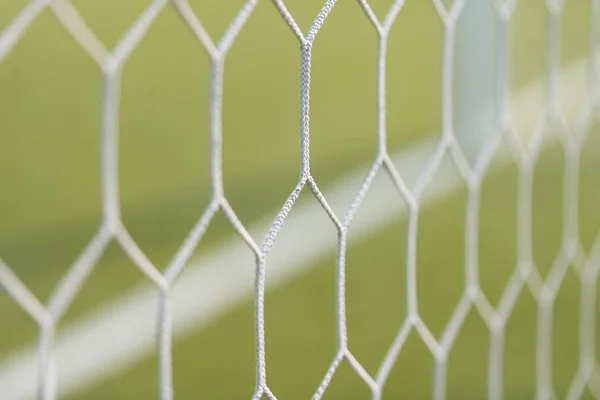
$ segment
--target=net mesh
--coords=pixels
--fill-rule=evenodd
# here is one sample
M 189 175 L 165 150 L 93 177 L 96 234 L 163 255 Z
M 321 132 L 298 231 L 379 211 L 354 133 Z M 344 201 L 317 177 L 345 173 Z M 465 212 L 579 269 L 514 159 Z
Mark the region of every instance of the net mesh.
M 503 344 L 506 323 L 521 291 L 530 291 L 538 306 L 536 362 L 536 399 L 553 398 L 551 359 L 553 304 L 568 268 L 573 268 L 581 283 L 580 315 L 581 319 L 579 367 L 571 383 L 568 399 L 578 399 L 587 387 L 596 398 L 600 398 L 600 370 L 594 350 L 596 287 L 600 262 L 600 239 L 586 256 L 578 240 L 578 173 L 580 153 L 598 103 L 597 44 L 600 1 L 591 0 L 591 46 L 588 57 L 587 93 L 575 124 L 569 124 L 563 116 L 559 100 L 558 61 L 559 20 L 563 1 L 546 0 L 547 21 L 544 107 L 528 145 L 522 145 L 512 125 L 506 63 L 507 25 L 518 1 L 493 1 L 500 30 L 496 100 L 498 117 L 493 128 L 497 133 L 485 145 L 473 164 L 467 160 L 455 136 L 453 117 L 453 73 L 456 24 L 467 1 L 457 0 L 448 5 L 439 0 L 432 0 L 444 28 L 442 84 L 442 132 L 435 151 L 414 187 L 409 188 L 389 156 L 386 146 L 386 53 L 388 35 L 405 2 L 395 0 L 382 20 L 377 17 L 366 0 L 357 1 L 377 34 L 376 157 L 359 191 L 343 216 L 335 215 L 311 174 L 309 146 L 310 124 L 311 50 L 319 31 L 337 1 L 327 0 L 304 34 L 282 0 L 272 0 L 273 4 L 298 40 L 301 60 L 299 88 L 300 179 L 263 239 L 259 242 L 247 232 L 224 194 L 222 172 L 221 110 L 224 66 L 227 53 L 259 0 L 249 0 L 241 8 L 220 40 L 214 42 L 185 0 L 154 0 L 139 16 L 113 49 L 107 50 L 68 0 L 33 0 L 17 15 L 0 35 L 0 62 L 6 57 L 38 15 L 48 8 L 91 58 L 100 66 L 103 76 L 103 95 L 101 121 L 101 174 L 103 218 L 98 230 L 54 290 L 46 304 L 41 303 L 17 277 L 6 263 L 0 260 L 0 284 L 21 308 L 37 322 L 40 328 L 38 398 L 49 400 L 57 397 L 56 376 L 53 366 L 53 346 L 56 326 L 110 242 L 115 241 L 142 272 L 159 290 L 158 316 L 159 395 L 162 400 L 173 399 L 171 349 L 172 341 L 171 290 L 214 216 L 220 212 L 256 256 L 255 304 L 256 385 L 253 398 L 276 398 L 269 388 L 267 378 L 264 301 L 269 252 L 300 193 L 308 189 L 326 212 L 338 231 L 336 290 L 337 352 L 313 398 L 321 398 L 340 364 L 346 362 L 370 389 L 373 398 L 378 399 L 407 337 L 413 330 L 422 339 L 435 360 L 433 399 L 444 399 L 448 355 L 469 311 L 475 309 L 490 330 L 488 398 L 502 399 Z M 174 7 L 210 57 L 210 171 L 212 194 L 209 205 L 163 273 L 146 257 L 123 224 L 119 208 L 117 150 L 120 73 L 123 66 L 162 9 L 168 6 Z M 407 315 L 376 374 L 371 376 L 353 355 L 346 335 L 345 260 L 347 238 L 353 219 L 377 174 L 388 174 L 408 210 L 406 270 Z M 465 284 L 462 296 L 439 340 L 434 336 L 420 316 L 417 298 L 417 231 L 422 197 L 446 155 L 450 157 L 463 179 L 468 191 L 465 239 Z M 492 306 L 480 286 L 478 278 L 478 222 L 481 183 L 502 143 L 507 143 L 518 166 L 518 261 L 497 308 Z M 564 150 L 564 230 L 562 245 L 547 277 L 542 276 L 532 259 L 532 192 L 533 172 L 550 125 L 559 126 L 561 144 Z

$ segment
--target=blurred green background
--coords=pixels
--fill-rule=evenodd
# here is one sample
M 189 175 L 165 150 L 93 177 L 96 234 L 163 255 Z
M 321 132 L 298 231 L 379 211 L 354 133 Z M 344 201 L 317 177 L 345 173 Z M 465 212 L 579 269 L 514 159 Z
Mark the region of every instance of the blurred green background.
M 99 130 L 101 98 L 101 72 L 47 9 L 38 17 L 0 67 L 0 255 L 39 298 L 44 300 L 94 233 L 100 221 L 99 162 Z M 119 120 L 120 195 L 124 222 L 138 244 L 158 268 L 163 269 L 209 202 L 208 100 L 209 66 L 207 55 L 170 5 L 160 14 L 123 69 Z M 298 116 L 299 44 L 270 1 L 260 1 L 226 57 L 223 112 L 223 171 L 226 196 L 244 225 L 277 212 L 297 182 L 299 163 Z M 311 103 L 311 159 L 313 176 L 322 189 L 349 169 L 367 168 L 375 153 L 376 34 L 356 1 L 340 0 L 317 36 L 313 52 Z M 279 399 L 306 399 L 314 393 L 335 353 L 334 286 L 335 254 L 331 254 L 292 282 L 269 292 L 266 303 L 268 382 Z M 387 128 L 390 152 L 406 148 L 440 131 L 443 27 L 430 0 L 407 0 L 390 34 L 387 61 Z M 405 221 L 394 217 L 387 227 L 349 248 L 347 258 L 348 329 L 351 351 L 371 374 L 375 373 L 405 316 Z M 253 305 L 249 302 L 220 318 L 217 323 L 174 343 L 174 382 L 177 399 L 248 399 L 254 388 Z M 418 241 L 418 310 L 433 334 L 439 337 L 463 290 L 465 191 L 463 187 L 448 198 L 422 211 Z M 480 284 L 493 305 L 498 302 L 516 262 L 516 200 L 518 168 L 512 165 L 492 169 L 483 183 L 480 225 Z M 561 146 L 556 143 L 543 152 L 534 174 L 533 250 L 535 262 L 544 276 L 556 257 L 562 238 L 562 191 L 564 163 Z M 519 298 L 508 324 L 504 356 L 504 394 L 507 399 L 532 398 L 535 390 L 536 303 L 526 289 Z M 480 399 L 486 397 L 489 332 L 478 314 L 472 308 L 449 357 L 447 399 Z M 514 91 L 543 74 L 546 15 L 542 0 L 522 0 L 510 23 L 510 87 Z M 577 368 L 580 282 L 575 272 L 569 269 L 557 298 L 553 329 L 553 385 L 559 398 L 564 398 Z M 144 278 L 114 243 L 110 245 L 64 319 L 74 320 L 108 300 L 118 297 Z M 425 399 L 431 396 L 433 358 L 418 336 L 412 332 L 384 388 L 384 399 Z M 592 128 L 582 156 L 579 192 L 579 232 L 584 250 L 588 252 L 599 229 L 600 174 L 598 129 Z M 149 2 L 141 0 L 75 0 L 71 1 L 106 47 L 111 49 Z M 151 354 L 128 371 L 69 399 L 156 399 L 156 354 Z M 589 0 L 566 0 L 561 19 L 560 59 L 563 65 L 586 56 L 589 46 Z M 0 291 L 0 359 L 37 338 L 36 325 Z M 243 2 L 238 0 L 192 0 L 188 1 L 216 43 Z M 323 398 L 330 399 L 367 399 L 369 390 L 344 363 Z M 286 0 L 291 13 L 305 31 L 322 5 L 320 0 Z M 217 215 L 196 253 L 201 254 L 234 233 L 223 218 Z M 28 2 L 7 0 L 0 3 L 0 28 L 4 28 Z M 371 0 L 374 11 L 382 19 L 392 1 Z M 540 114 L 533 112 L 517 126 L 530 130 Z

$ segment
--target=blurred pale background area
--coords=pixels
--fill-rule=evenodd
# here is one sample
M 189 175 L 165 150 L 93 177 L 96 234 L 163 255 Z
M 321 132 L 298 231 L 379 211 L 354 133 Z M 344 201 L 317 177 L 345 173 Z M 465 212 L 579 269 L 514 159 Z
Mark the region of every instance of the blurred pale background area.
M 493 348 L 483 306 L 470 303 L 447 355 L 445 399 L 466 400 L 488 398 L 489 375 L 500 374 L 504 399 L 532 399 L 539 388 L 542 352 L 555 398 L 564 399 L 583 378 L 580 399 L 600 398 L 600 329 L 594 329 L 600 301 L 594 290 L 599 272 L 592 248 L 600 229 L 600 135 L 595 110 L 590 104 L 589 58 L 593 32 L 600 36 L 599 21 L 592 22 L 592 0 L 566 0 L 554 18 L 543 0 L 520 0 L 508 19 L 505 88 L 512 111 L 513 140 L 499 142 L 497 156 L 481 179 L 477 224 L 467 224 L 469 192 L 449 154 L 424 191 L 416 234 L 416 280 L 419 317 L 435 340 L 440 342 L 465 292 L 465 266 L 476 260 L 480 295 L 490 309 L 508 309 L 499 372 L 489 368 Z M 0 62 L 0 258 L 43 304 L 97 230 L 101 222 L 101 146 L 103 79 L 101 69 L 48 8 L 44 9 Z M 211 201 L 209 132 L 210 57 L 171 4 L 166 4 L 123 66 L 118 104 L 118 183 L 122 220 L 134 241 L 158 270 L 163 271 Z M 222 119 L 223 151 L 222 169 L 225 197 L 256 243 L 262 243 L 266 230 L 298 182 L 300 159 L 299 122 L 300 44 L 271 1 L 259 0 L 224 60 Z M 358 1 L 338 0 L 313 43 L 310 100 L 310 157 L 313 177 L 341 220 L 375 158 L 377 145 L 377 34 Z M 289 215 L 304 220 L 286 242 L 275 241 L 276 268 L 302 264 L 285 278 L 267 268 L 267 293 L 265 303 L 267 382 L 278 399 L 307 399 L 315 393 L 336 353 L 336 230 L 325 212 L 312 212 L 309 219 L 298 210 L 319 205 L 305 188 Z M 369 190 L 349 229 L 346 259 L 346 306 L 349 349 L 370 376 L 375 376 L 407 316 L 407 206 L 396 190 Z M 441 136 L 443 117 L 442 89 L 445 30 L 432 0 L 406 0 L 388 34 L 385 86 L 387 149 L 411 188 L 418 178 L 408 161 L 419 152 L 429 161 Z M 247 271 L 243 295 L 230 296 L 239 286 L 203 281 L 223 302 L 206 323 L 190 324 L 181 334 L 175 329 L 173 347 L 173 382 L 176 399 L 250 399 L 256 385 L 253 286 L 254 257 L 249 249 L 238 258 L 241 270 Z M 57 326 L 57 339 L 74 324 L 93 319 L 98 310 L 151 283 L 112 240 Z M 114 362 L 114 371 L 59 389 L 60 399 L 157 399 L 157 354 L 153 332 L 144 332 L 149 345 Z M 410 330 L 383 388 L 383 399 L 431 399 L 436 358 L 417 329 Z M 73 0 L 69 1 L 107 50 L 114 47 L 151 2 L 143 0 Z M 0 400 L 8 400 L 1 391 L 20 353 L 37 345 L 39 327 L 4 291 L 0 292 Z M 208 259 L 244 243 L 220 212 L 216 214 L 178 282 L 183 282 Z M 531 194 L 518 185 L 524 171 L 517 154 L 539 126 L 548 95 L 543 84 L 555 82 L 561 119 L 544 127 L 542 148 L 532 167 Z M 237 0 L 187 0 L 213 41 L 217 42 L 245 1 Z M 324 399 L 370 399 L 369 388 L 346 362 L 341 363 L 324 395 Z M 285 0 L 285 4 L 304 33 L 323 5 L 323 0 Z M 4 32 L 29 2 L 24 0 L 0 1 L 0 32 Z M 533 274 L 525 279 L 518 274 L 518 246 L 530 240 Z M 456 44 L 454 85 L 456 97 L 468 76 L 459 73 L 465 60 Z M 576 141 L 578 168 L 570 174 L 564 148 Z M 374 14 L 382 21 L 393 0 L 369 0 Z M 294 251 L 314 236 L 328 238 L 320 250 Z M 550 317 L 540 322 L 540 301 L 550 287 Z M 394 189 L 388 175 L 381 169 L 372 185 Z M 466 255 L 468 231 L 478 238 L 475 254 Z M 556 52 L 556 74 L 547 74 L 546 64 Z M 183 307 L 207 308 L 204 297 Z M 470 142 L 455 126 L 460 144 Z M 531 219 L 521 208 L 531 200 Z M 450 179 L 453 187 L 432 193 Z M 26 385 L 35 386 L 38 378 L 34 373 Z M 575 239 L 573 248 L 566 246 L 564 238 Z M 467 30 L 459 17 L 456 30 Z M 490 31 L 500 31 L 497 18 Z

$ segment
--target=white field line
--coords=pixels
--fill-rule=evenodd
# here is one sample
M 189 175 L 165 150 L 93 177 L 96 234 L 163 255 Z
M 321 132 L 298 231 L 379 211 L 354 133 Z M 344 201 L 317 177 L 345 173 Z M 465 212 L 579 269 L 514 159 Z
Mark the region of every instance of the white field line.
M 109 377 L 121 373 L 155 349 L 157 303 L 155 290 L 148 284 L 136 288 L 123 296 L 65 327 L 60 333 L 55 347 L 56 367 L 61 395 L 80 392 Z M 176 337 L 205 328 L 229 310 L 250 298 L 254 288 L 254 258 L 240 238 L 235 236 L 199 259 L 193 260 L 182 275 L 173 292 L 173 329 Z M 293 209 L 283 226 L 269 257 L 267 266 L 268 289 L 286 283 L 327 255 L 334 255 L 337 239 L 333 226 L 318 203 L 308 196 L 308 190 Z M 382 170 L 373 183 L 350 229 L 350 241 L 355 242 L 400 219 L 404 209 L 402 201 Z M 9 356 L 0 367 L 0 399 L 18 400 L 35 398 L 37 358 L 35 345 Z M 412 187 L 432 155 L 436 143 L 432 140 L 396 154 L 392 157 L 406 183 Z M 341 217 L 362 183 L 367 166 L 343 178 L 323 191 L 334 211 Z M 577 63 L 561 70 L 559 78 L 562 84 L 561 98 L 568 109 L 565 113 L 572 115 L 581 98 L 586 74 L 585 63 Z M 428 202 L 439 200 L 462 184 L 449 160 L 445 158 L 423 201 Z M 524 116 L 535 114 L 540 108 L 541 82 L 536 82 L 519 91 L 512 99 L 513 111 Z M 274 213 L 248 229 L 254 238 L 260 238 L 268 229 L 274 217 Z

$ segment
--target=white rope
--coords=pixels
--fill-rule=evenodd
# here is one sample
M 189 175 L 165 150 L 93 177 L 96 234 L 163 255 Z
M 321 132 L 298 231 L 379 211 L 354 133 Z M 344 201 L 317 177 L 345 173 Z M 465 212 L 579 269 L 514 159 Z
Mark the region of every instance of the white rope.
M 600 261 L 600 240 L 586 259 L 577 236 L 577 176 L 580 150 L 598 103 L 597 38 L 592 36 L 586 85 L 590 90 L 575 125 L 570 126 L 558 98 L 569 98 L 569 85 L 558 87 L 576 69 L 581 77 L 582 64 L 560 71 L 558 61 L 562 1 L 547 0 L 546 61 L 543 80 L 544 110 L 530 139 L 513 130 L 511 124 L 515 111 L 526 112 L 532 107 L 516 104 L 531 94 L 531 88 L 512 98 L 506 95 L 506 68 L 500 64 L 499 73 L 502 118 L 493 129 L 502 135 L 492 138 L 472 166 L 457 141 L 453 118 L 453 74 L 456 25 L 467 0 L 455 0 L 449 8 L 440 0 L 432 0 L 444 29 L 442 77 L 442 120 L 440 137 L 424 158 L 422 147 L 395 159 L 387 151 L 385 94 L 387 36 L 405 1 L 395 0 L 381 22 L 365 0 L 357 0 L 377 35 L 376 155 L 367 177 L 358 184 L 355 175 L 333 188 L 330 195 L 324 196 L 310 170 L 310 103 L 312 52 L 318 33 L 335 6 L 336 0 L 326 0 L 306 33 L 302 32 L 282 0 L 271 0 L 300 44 L 299 120 L 299 182 L 273 220 L 263 222 L 248 232 L 225 197 L 222 180 L 222 93 L 226 55 L 259 1 L 246 0 L 219 42 L 214 42 L 184 0 L 170 1 L 211 59 L 210 121 L 211 203 L 163 274 L 154 266 L 129 234 L 121 219 L 118 191 L 118 123 L 120 70 L 169 0 L 153 0 L 111 50 L 107 50 L 68 0 L 32 0 L 0 34 L 0 62 L 6 57 L 41 11 L 47 7 L 102 70 L 104 87 L 101 123 L 102 197 L 103 219 L 96 233 L 58 285 L 46 306 L 35 298 L 4 262 L 0 261 L 0 285 L 41 326 L 37 360 L 29 350 L 16 355 L 0 368 L 0 396 L 14 399 L 27 398 L 37 393 L 42 400 L 54 400 L 58 394 L 78 390 L 127 366 L 147 352 L 153 342 L 154 322 L 158 318 L 159 372 L 159 399 L 173 400 L 171 353 L 172 335 L 202 327 L 254 290 L 255 304 L 256 383 L 253 399 L 276 397 L 268 387 L 264 303 L 267 273 L 281 283 L 332 248 L 337 248 L 336 302 L 337 352 L 313 398 L 320 399 L 340 364 L 345 361 L 371 390 L 373 399 L 380 399 L 384 384 L 409 332 L 416 331 L 436 359 L 432 397 L 440 400 L 445 397 L 447 356 L 471 306 L 477 310 L 492 332 L 489 363 L 489 398 L 501 399 L 504 326 L 521 289 L 530 290 L 538 304 L 536 398 L 549 399 L 553 394 L 551 366 L 553 303 L 569 265 L 577 260 L 583 288 L 581 296 L 582 325 L 580 366 L 568 396 L 577 399 L 587 385 L 600 398 L 600 370 L 593 355 L 595 286 L 585 280 L 597 277 Z M 375 377 L 370 376 L 351 353 L 347 338 L 345 292 L 345 255 L 350 229 L 362 237 L 388 221 L 391 207 L 404 201 L 407 211 L 407 316 Z M 450 190 L 459 181 L 465 182 L 468 190 L 465 274 L 468 280 L 461 299 L 440 338 L 435 338 L 418 312 L 416 266 L 417 231 L 420 209 L 427 201 Z M 492 159 L 498 156 L 502 140 L 510 144 L 519 167 L 518 230 L 518 264 L 497 309 L 492 308 L 479 284 L 476 258 L 480 184 Z M 547 279 L 542 278 L 531 257 L 532 169 L 546 139 L 549 124 L 561 127 L 561 142 L 565 150 L 564 221 L 564 241 Z M 55 329 L 111 239 L 117 242 L 154 287 L 137 289 L 94 316 L 73 325 L 63 337 L 55 338 Z M 203 261 L 177 284 L 181 291 L 171 290 L 215 214 L 222 212 L 237 233 L 236 240 Z M 370 208 L 369 220 L 354 219 L 358 209 L 365 207 L 367 195 L 375 193 L 388 204 Z M 508 22 L 517 2 L 491 0 L 501 21 Z M 314 195 L 311 204 L 295 203 L 305 187 Z M 451 170 L 449 163 L 460 173 L 435 184 L 432 178 Z M 35 369 L 40 377 L 36 389 L 26 383 Z M 256 266 L 255 274 L 243 264 L 250 253 Z M 593 17 L 600 13 L 600 0 L 591 0 Z M 330 217 L 328 225 L 312 217 L 323 212 Z M 337 238 L 318 234 L 328 228 L 338 231 Z M 276 239 L 286 254 L 271 251 Z M 592 35 L 598 31 L 598 18 L 592 18 Z M 386 173 L 392 184 L 379 180 Z M 341 207 L 339 202 L 350 197 L 354 198 Z M 300 244 L 290 237 L 306 237 Z M 268 233 L 259 241 L 257 231 Z M 226 284 L 228 291 L 217 290 Z

